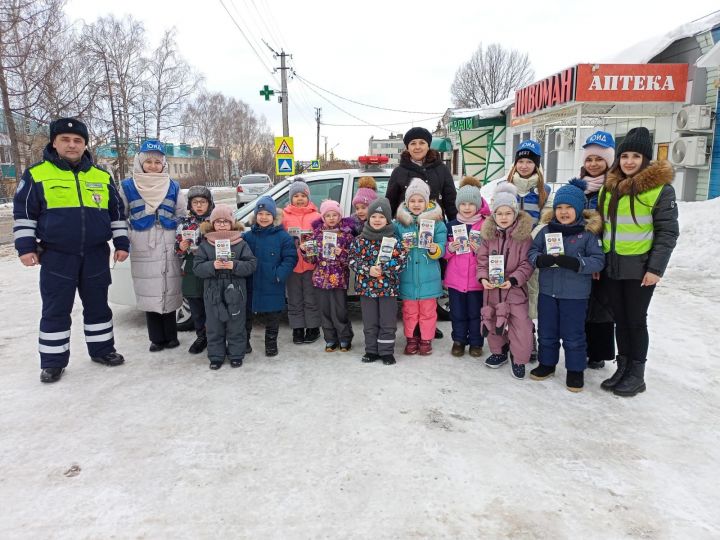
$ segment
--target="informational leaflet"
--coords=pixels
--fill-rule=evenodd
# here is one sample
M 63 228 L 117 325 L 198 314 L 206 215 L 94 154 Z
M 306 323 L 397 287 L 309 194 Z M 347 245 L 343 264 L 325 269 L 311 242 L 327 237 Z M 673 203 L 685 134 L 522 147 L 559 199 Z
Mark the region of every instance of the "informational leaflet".
M 199 229 L 185 229 L 181 231 L 181 236 L 182 240 L 188 240 L 193 245 L 197 243 L 199 233 Z
M 337 232 L 328 231 L 323 232 L 322 247 L 322 255 L 324 259 L 331 260 L 335 260 L 336 256 L 335 254 L 335 250 L 337 246 Z
M 419 230 L 418 247 L 421 249 L 429 249 L 433 242 L 433 238 L 435 222 L 434 220 L 425 219 L 421 219 L 419 223 Z
M 402 245 L 405 250 L 409 250 L 415 247 L 416 243 L 416 233 L 413 231 L 403 233 L 402 238 Z
M 294 238 L 298 240 L 300 240 L 301 234 L 301 229 L 298 227 L 289 227 L 288 229 L 288 233 Z
M 546 251 L 548 255 L 564 255 L 564 246 L 563 242 L 562 233 L 547 233 L 545 236 Z
M 471 249 L 466 225 L 462 224 L 458 225 L 454 225 L 452 228 L 453 240 L 459 242 L 460 245 L 457 250 L 455 254 L 463 254 L 470 253 Z
M 385 263 L 391 260 L 393 252 L 395 248 L 396 244 L 396 239 L 393 237 L 384 237 L 382 240 L 377 261 L 377 264 Z
M 469 234 L 469 239 L 479 245 L 480 244 L 482 240 L 481 235 L 481 231 L 479 230 L 471 230 Z
M 504 255 L 489 255 L 489 277 L 488 281 L 495 287 L 498 287 L 505 282 L 504 269 L 505 264 L 504 261 Z
M 215 247 L 216 259 L 225 262 L 229 261 L 231 258 L 231 245 L 229 239 L 219 239 L 215 241 Z

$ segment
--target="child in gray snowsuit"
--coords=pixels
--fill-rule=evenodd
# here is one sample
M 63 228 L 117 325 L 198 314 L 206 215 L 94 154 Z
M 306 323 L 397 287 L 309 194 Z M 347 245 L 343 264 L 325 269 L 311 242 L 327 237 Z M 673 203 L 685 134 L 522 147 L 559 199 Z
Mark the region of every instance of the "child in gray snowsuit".
M 200 245 L 195 255 L 193 268 L 195 275 L 204 281 L 204 299 L 206 311 L 207 349 L 211 370 L 220 369 L 227 355 L 232 367 L 241 367 L 245 355 L 246 341 L 245 319 L 247 295 L 245 278 L 252 275 L 256 268 L 257 261 L 250 248 L 241 236 L 242 224 L 235 222 L 231 207 L 222 204 L 216 206 L 210 216 L 210 220 L 201 224 L 204 240 Z

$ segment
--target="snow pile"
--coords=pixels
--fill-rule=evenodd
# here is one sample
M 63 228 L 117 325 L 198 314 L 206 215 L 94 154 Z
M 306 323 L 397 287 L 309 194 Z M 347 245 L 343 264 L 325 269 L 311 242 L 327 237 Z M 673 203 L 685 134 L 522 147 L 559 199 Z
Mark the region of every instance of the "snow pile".
M 720 197 L 706 201 L 690 202 L 679 202 L 680 239 L 668 266 L 666 277 L 683 284 L 701 283 L 700 279 L 718 280 L 720 275 L 720 240 Z M 718 287 L 713 287 L 709 293 L 715 294 Z

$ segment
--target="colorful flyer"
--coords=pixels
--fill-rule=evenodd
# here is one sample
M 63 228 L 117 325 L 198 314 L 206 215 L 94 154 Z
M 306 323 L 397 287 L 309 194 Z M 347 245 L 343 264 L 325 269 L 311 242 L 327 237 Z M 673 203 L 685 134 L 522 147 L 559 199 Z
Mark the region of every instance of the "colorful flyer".
M 311 239 L 304 242 L 305 248 L 305 252 L 307 256 L 317 256 L 318 252 L 318 248 L 317 243 L 316 241 Z
M 562 233 L 547 233 L 545 236 L 546 251 L 548 255 L 564 255 L 564 246 L 563 242 Z
M 469 239 L 479 245 L 482 241 L 481 232 L 480 230 L 471 230 L 469 234 Z
M 384 237 L 382 240 L 377 261 L 377 264 L 381 264 L 390 261 L 397 242 L 394 237 Z
M 231 259 L 231 245 L 229 239 L 219 239 L 215 241 L 215 246 L 216 260 L 227 262 Z
M 332 232 L 326 231 L 323 232 L 322 247 L 322 254 L 323 258 L 329 260 L 333 260 L 336 258 L 335 251 L 337 244 L 337 232 Z
M 421 219 L 419 224 L 419 228 L 418 247 L 421 249 L 429 249 L 433 241 L 433 237 L 435 224 L 435 220 Z
M 187 240 L 193 245 L 197 243 L 199 233 L 199 229 L 183 229 L 181 233 L 182 240 Z
M 504 255 L 489 255 L 489 277 L 488 281 L 495 287 L 498 287 L 505 282 L 504 269 Z
M 459 225 L 454 225 L 452 228 L 453 239 L 461 244 L 460 245 L 455 254 L 465 254 L 471 252 L 471 248 L 466 225 L 461 224 Z
M 410 250 L 416 246 L 416 233 L 413 231 L 403 233 L 402 238 L 402 245 L 405 250 Z

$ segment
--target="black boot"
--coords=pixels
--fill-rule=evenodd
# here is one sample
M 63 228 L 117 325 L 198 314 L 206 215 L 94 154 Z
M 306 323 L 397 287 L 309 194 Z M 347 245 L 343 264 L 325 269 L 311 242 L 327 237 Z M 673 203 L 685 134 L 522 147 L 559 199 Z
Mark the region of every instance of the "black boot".
M 41 374 L 40 378 L 41 382 L 46 383 L 51 383 L 59 381 L 64 371 L 64 368 L 46 368 L 41 370 Z
M 198 354 L 205 350 L 207 346 L 207 337 L 205 333 L 200 333 L 190 347 L 188 351 L 191 354 Z
M 628 365 L 628 361 L 626 357 L 619 355 L 616 357 L 616 361 L 617 367 L 615 373 L 609 378 L 601 382 L 601 388 L 607 390 L 611 390 L 616 387 L 623 377 L 627 369 Z
M 303 342 L 307 344 L 313 343 L 319 339 L 320 335 L 320 328 L 308 328 L 305 333 Z
M 305 329 L 303 328 L 295 328 L 297 329 L 293 329 L 293 343 L 296 344 L 302 344 L 304 343 L 305 333 Z
M 632 397 L 646 390 L 646 385 L 644 379 L 645 363 L 643 362 L 631 361 L 627 367 L 625 376 L 622 379 L 613 389 L 613 393 L 618 396 L 625 397 Z
M 273 357 L 278 355 L 278 349 L 277 340 L 278 334 L 277 330 L 273 331 L 266 331 L 265 336 L 265 356 L 269 357 Z M 302 329 L 299 330 L 302 331 Z
M 120 354 L 114 351 L 108 354 L 98 357 L 91 357 L 91 361 L 98 363 L 108 366 L 116 366 L 120 365 L 124 363 L 124 357 Z

